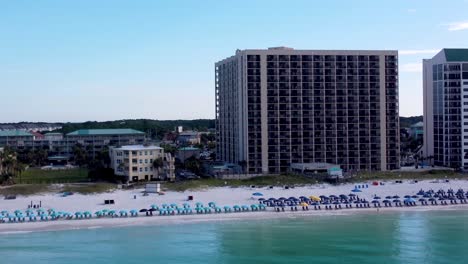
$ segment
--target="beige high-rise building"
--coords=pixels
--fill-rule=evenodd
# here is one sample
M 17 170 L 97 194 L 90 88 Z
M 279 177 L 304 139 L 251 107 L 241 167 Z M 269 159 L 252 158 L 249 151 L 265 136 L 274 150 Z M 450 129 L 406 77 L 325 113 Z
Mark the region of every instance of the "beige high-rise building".
M 215 64 L 217 150 L 218 158 L 228 162 L 244 164 L 248 173 L 278 173 L 287 171 L 292 163 L 328 163 L 340 165 L 344 170 L 390 170 L 399 168 L 399 117 L 398 94 L 398 51 L 344 50 L 296 50 L 289 48 L 279 47 L 260 50 L 237 50 L 235 55 Z
M 425 157 L 433 157 L 433 161 L 435 165 L 444 166 L 459 169 L 468 170 L 468 49 L 443 49 L 431 59 L 427 59 L 423 60 L 423 88 L 424 110 L 424 145 L 422 155 Z

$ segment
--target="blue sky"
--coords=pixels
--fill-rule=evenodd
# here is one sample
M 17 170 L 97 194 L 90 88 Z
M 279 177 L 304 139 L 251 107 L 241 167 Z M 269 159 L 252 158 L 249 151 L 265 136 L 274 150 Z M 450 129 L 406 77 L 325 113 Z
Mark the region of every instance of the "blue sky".
M 259 48 L 286 46 L 300 49 L 400 49 L 400 114 L 406 116 L 422 114 L 422 86 L 421 59 L 432 57 L 440 49 L 446 47 L 468 47 L 468 0 L 438 1 L 419 0 L 367 1 L 362 0 L 348 1 L 281 1 L 269 0 L 203 1 L 185 0 L 159 1 L 77 0 L 73 1 L 51 0 L 0 0 L 0 95 L 1 101 L 0 122 L 33 121 L 69 121 L 108 120 L 132 118 L 173 119 L 214 118 L 214 62 L 234 54 L 236 49 Z

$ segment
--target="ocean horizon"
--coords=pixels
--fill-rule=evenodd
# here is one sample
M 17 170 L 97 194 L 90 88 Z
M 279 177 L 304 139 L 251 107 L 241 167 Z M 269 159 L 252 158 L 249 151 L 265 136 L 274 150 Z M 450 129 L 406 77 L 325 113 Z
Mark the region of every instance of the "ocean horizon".
M 332 215 L 297 217 L 277 219 L 247 220 L 176 224 L 111 228 L 93 228 L 74 230 L 8 234 L 0 234 L 0 249 L 1 263 L 97 263 L 276 263 L 455 263 L 468 258 L 468 212 L 463 210 L 456 211 L 442 211 L 392 212 L 372 214 Z

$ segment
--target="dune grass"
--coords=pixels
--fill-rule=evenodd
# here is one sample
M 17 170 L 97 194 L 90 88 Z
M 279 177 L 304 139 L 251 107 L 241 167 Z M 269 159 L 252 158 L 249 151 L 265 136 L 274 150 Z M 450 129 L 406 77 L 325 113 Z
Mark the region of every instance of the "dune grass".
M 84 194 L 90 194 L 103 193 L 112 191 L 116 189 L 116 184 L 106 183 L 85 183 L 81 184 L 67 184 L 62 187 L 61 192 L 70 192 Z
M 38 168 L 30 168 L 25 171 L 19 176 L 15 178 L 15 182 L 22 184 L 45 184 L 62 183 L 85 182 L 89 181 L 88 174 L 88 170 L 84 168 L 80 168 L 65 170 L 42 170 Z
M 6 187 L 0 187 L 0 195 L 23 195 L 25 196 L 38 194 L 42 193 L 49 192 L 52 190 L 51 186 L 44 184 L 25 184 L 23 185 L 14 185 Z

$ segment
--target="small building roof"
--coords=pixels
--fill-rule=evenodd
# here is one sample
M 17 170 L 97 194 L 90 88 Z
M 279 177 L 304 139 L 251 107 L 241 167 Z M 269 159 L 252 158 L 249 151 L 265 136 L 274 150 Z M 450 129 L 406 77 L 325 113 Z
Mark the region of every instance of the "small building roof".
M 447 62 L 468 62 L 468 49 L 449 49 L 445 48 L 444 51 Z
M 131 135 L 144 134 L 144 132 L 139 131 L 132 129 L 82 129 L 67 134 L 67 136 L 88 136 L 109 135 Z
M 26 131 L 18 130 L 7 130 L 3 131 L 0 131 L 0 137 L 23 137 L 28 136 L 32 137 L 34 136 L 30 133 Z
M 117 150 L 125 150 L 132 151 L 149 150 L 160 150 L 164 149 L 158 146 L 150 145 L 151 146 L 139 145 L 126 145 L 118 148 L 114 148 Z
M 61 136 L 62 134 L 63 133 L 55 132 L 48 132 L 50 133 L 46 133 L 43 135 L 50 136 Z
M 199 136 L 200 134 L 199 132 L 195 131 L 184 131 L 180 133 L 179 136 Z
M 293 163 L 290 165 L 291 169 L 302 170 L 302 171 L 307 170 L 323 170 L 336 169 L 340 168 L 340 166 L 335 164 L 325 163 Z
M 410 126 L 412 128 L 423 127 L 423 122 L 421 121 L 419 122 L 418 122 Z
M 179 151 L 196 151 L 201 149 L 194 147 L 182 147 L 184 148 L 180 148 Z

